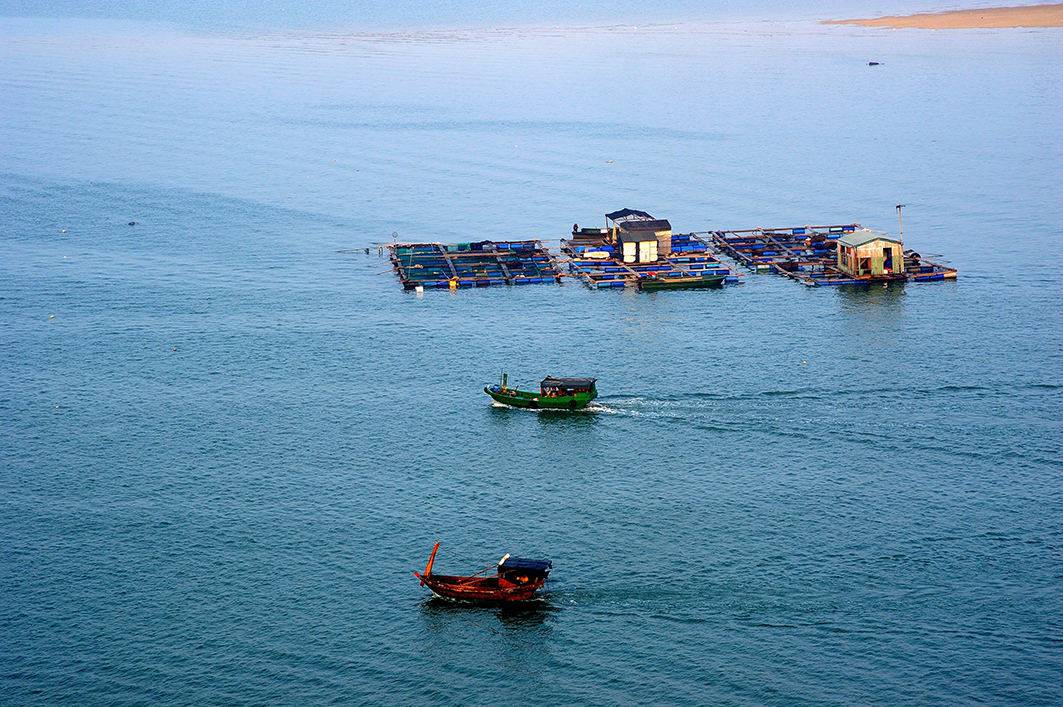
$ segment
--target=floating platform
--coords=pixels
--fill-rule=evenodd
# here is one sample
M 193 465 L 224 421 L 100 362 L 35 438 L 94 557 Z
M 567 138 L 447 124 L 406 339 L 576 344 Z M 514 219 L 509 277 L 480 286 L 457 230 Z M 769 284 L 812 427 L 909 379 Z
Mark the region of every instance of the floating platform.
M 567 275 L 578 279 L 589 288 L 680 289 L 685 282 L 703 286 L 717 275 L 726 283 L 741 283 L 743 275 L 721 260 L 722 255 L 755 272 L 771 272 L 811 286 L 847 285 L 956 279 L 957 270 L 931 261 L 911 250 L 902 252 L 902 240 L 852 224 L 670 234 L 666 231 L 639 239 L 639 256 L 648 251 L 644 261 L 631 261 L 634 246 L 628 241 L 628 262 L 618 251 L 617 235 L 609 229 L 575 229 L 569 239 L 560 240 L 560 254 L 552 253 L 538 240 L 451 244 L 429 243 L 389 244 L 386 248 L 404 289 L 472 287 L 560 282 Z M 668 255 L 656 256 L 660 243 L 671 247 Z
M 903 267 L 894 272 L 880 272 L 873 274 L 855 275 L 840 268 L 838 258 L 838 240 L 864 232 L 872 233 L 857 223 L 839 225 L 710 232 L 706 234 L 717 249 L 754 272 L 770 272 L 782 275 L 810 286 L 843 285 L 956 279 L 957 270 L 935 263 L 910 250 L 903 253 Z
M 484 241 L 476 243 L 452 244 L 391 244 L 387 246 L 390 258 L 404 288 L 408 290 L 420 288 L 447 288 L 452 289 L 493 285 L 521 285 L 525 284 L 559 282 L 561 277 L 554 256 L 537 240 L 500 242 Z
M 671 239 L 671 254 L 653 262 L 625 263 L 610 243 L 608 229 L 579 229 L 569 239 L 561 241 L 561 252 L 570 269 L 570 273 L 592 289 L 636 287 L 643 281 L 653 278 L 696 278 L 706 275 L 722 275 L 725 282 L 741 282 L 742 274 L 720 261 L 710 243 L 694 234 L 672 234 Z

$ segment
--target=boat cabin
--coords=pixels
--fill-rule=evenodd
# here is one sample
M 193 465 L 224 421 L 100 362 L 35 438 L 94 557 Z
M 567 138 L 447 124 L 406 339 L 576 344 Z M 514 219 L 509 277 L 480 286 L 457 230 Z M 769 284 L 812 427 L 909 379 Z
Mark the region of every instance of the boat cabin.
M 540 582 L 545 580 L 552 567 L 552 561 L 509 557 L 498 568 L 499 579 L 517 585 L 525 585 Z
M 864 229 L 852 233 L 848 233 L 837 239 L 837 267 L 841 272 L 857 277 L 890 277 L 904 273 L 903 243 L 901 239 L 882 233 L 878 233 Z
M 596 379 L 572 379 L 566 378 L 562 379 L 549 377 L 541 381 L 541 395 L 544 397 L 569 397 L 581 393 L 590 393 L 595 391 L 595 385 Z

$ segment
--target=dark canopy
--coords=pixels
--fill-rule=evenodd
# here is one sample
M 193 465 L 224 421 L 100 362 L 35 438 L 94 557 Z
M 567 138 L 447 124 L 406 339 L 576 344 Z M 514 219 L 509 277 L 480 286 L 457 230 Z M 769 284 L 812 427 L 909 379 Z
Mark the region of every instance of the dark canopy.
M 575 379 L 546 377 L 541 383 L 541 389 L 552 388 L 559 388 L 567 390 L 579 389 L 582 390 L 589 390 L 595 383 L 597 379 Z
M 650 219 L 654 218 L 651 215 L 643 211 L 642 211 L 625 208 L 618 211 L 606 214 L 606 217 L 611 220 L 615 220 L 632 216 L 636 216 Z
M 545 574 L 549 572 L 552 566 L 552 561 L 510 557 L 500 567 L 500 571 L 505 572 L 516 570 L 521 570 Z

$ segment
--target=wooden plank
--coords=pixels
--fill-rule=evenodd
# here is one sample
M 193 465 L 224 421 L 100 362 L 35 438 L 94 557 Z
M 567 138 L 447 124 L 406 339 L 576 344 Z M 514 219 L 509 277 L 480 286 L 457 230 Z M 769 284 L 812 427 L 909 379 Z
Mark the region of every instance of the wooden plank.
M 512 284 L 513 277 L 509 270 L 502 260 L 501 254 L 496 254 L 496 259 L 505 277 L 507 284 Z
M 459 279 L 459 277 L 455 267 L 445 248 L 442 244 L 436 243 L 435 245 L 438 251 L 440 252 L 448 266 L 452 274 L 452 279 Z

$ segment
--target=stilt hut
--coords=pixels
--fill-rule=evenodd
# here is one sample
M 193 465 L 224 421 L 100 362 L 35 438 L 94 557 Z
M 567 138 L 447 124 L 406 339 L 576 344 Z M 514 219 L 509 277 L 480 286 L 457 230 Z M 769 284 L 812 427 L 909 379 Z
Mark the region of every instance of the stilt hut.
M 890 278 L 904 273 L 903 243 L 901 239 L 884 234 L 863 229 L 844 235 L 837 239 L 837 269 L 854 277 L 879 278 Z
M 633 229 L 627 229 L 621 226 L 616 239 L 616 245 L 621 254 L 624 263 L 651 263 L 657 261 L 659 253 L 659 243 L 657 235 L 653 230 Z
M 671 226 L 668 220 L 655 220 L 640 219 L 621 222 L 616 230 L 616 243 L 624 248 L 635 248 L 634 244 L 638 244 L 638 262 L 651 262 L 670 255 L 672 234 Z M 624 250 L 625 262 L 633 262 L 626 259 L 628 251 Z

